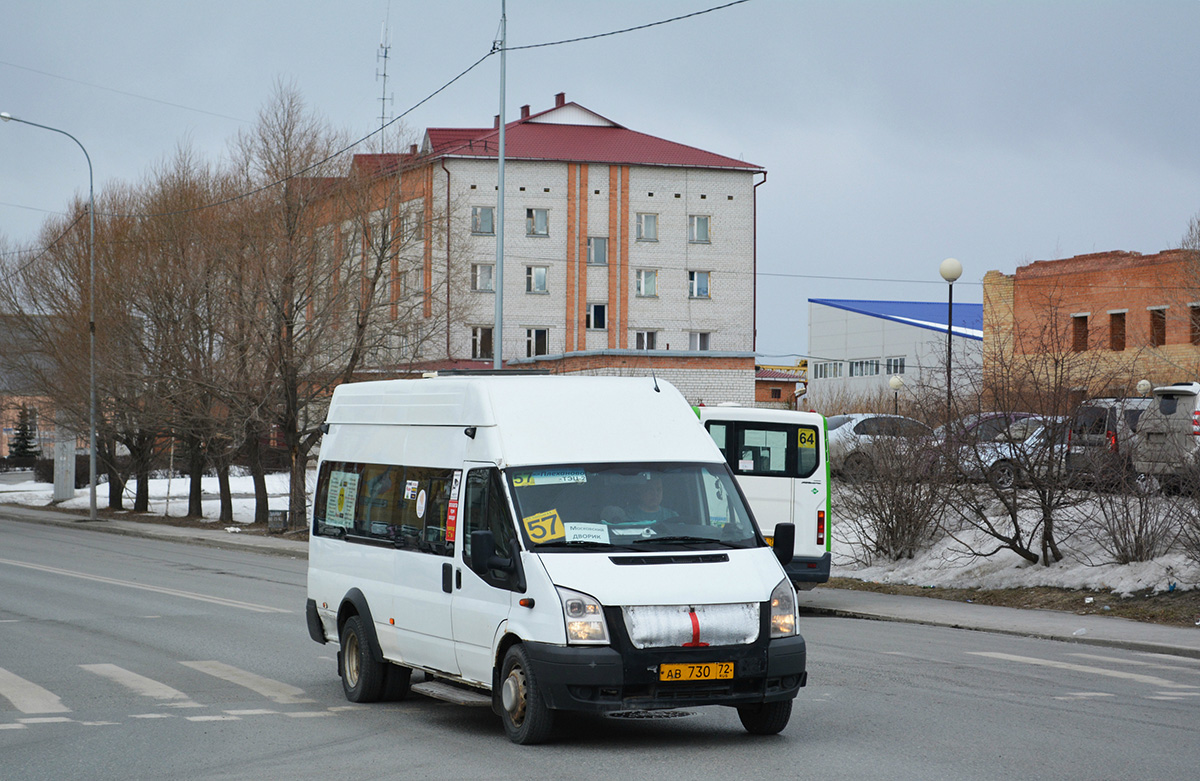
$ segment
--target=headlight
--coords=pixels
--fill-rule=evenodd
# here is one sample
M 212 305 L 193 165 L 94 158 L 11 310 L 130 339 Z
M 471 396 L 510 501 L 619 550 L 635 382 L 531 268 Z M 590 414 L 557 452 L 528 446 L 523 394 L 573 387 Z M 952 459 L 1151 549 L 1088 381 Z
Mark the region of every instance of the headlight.
M 587 644 L 604 645 L 610 642 L 602 607 L 596 599 L 591 596 L 559 587 L 557 589 L 563 608 L 568 644 Z
M 794 590 L 789 580 L 785 578 L 776 586 L 771 595 L 770 602 L 770 608 L 771 638 L 792 636 L 796 634 L 797 608 Z

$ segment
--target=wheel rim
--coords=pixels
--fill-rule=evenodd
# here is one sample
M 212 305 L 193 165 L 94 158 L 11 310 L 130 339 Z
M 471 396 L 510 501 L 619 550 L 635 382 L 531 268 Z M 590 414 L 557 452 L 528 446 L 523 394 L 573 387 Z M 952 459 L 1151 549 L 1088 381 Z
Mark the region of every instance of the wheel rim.
M 526 684 L 525 675 L 522 668 L 516 666 L 511 669 L 503 685 L 502 692 L 502 702 L 514 725 L 519 726 L 523 723 L 526 707 Z
M 360 674 L 359 642 L 356 634 L 352 633 L 347 637 L 346 644 L 346 648 L 344 654 L 344 661 L 346 681 L 351 688 L 355 687 L 358 682 Z

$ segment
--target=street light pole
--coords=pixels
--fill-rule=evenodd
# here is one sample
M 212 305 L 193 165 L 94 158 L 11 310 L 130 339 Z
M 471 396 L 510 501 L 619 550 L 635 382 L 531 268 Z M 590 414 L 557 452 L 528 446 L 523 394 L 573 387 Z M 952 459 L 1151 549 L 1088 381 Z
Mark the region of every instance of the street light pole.
M 894 390 L 894 414 L 898 416 L 898 393 L 904 384 L 903 378 L 898 375 L 893 375 L 888 382 L 889 386 Z
M 946 424 L 948 433 L 950 423 L 953 418 L 952 411 L 952 386 L 951 382 L 952 348 L 953 290 L 953 283 L 961 276 L 963 269 L 961 264 L 957 259 L 947 258 L 939 265 L 939 273 L 948 284 L 947 340 L 946 374 L 947 394 L 947 413 Z
M 66 136 L 76 143 L 84 154 L 87 162 L 89 174 L 89 282 L 88 292 L 89 306 L 89 395 L 90 399 L 89 416 L 89 520 L 97 521 L 96 421 L 97 411 L 97 395 L 95 377 L 95 307 L 94 303 L 95 273 L 94 250 L 95 236 L 94 180 L 92 163 L 86 149 L 79 140 L 69 133 L 60 129 L 17 118 L 6 112 L 0 112 L 0 120 L 6 122 L 13 121 L 51 131 Z

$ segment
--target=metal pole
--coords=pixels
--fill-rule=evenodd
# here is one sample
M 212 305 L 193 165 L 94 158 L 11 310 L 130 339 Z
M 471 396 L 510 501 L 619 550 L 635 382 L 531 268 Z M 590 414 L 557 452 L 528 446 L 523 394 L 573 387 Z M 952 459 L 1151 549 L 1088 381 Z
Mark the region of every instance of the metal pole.
M 951 376 L 952 354 L 952 330 L 953 308 L 953 282 L 948 282 L 948 309 L 947 340 L 946 376 L 947 388 L 947 432 L 950 421 L 953 419 L 952 410 L 952 393 Z
M 89 305 L 89 398 L 90 402 L 89 415 L 89 519 L 93 521 L 97 520 L 96 432 L 97 396 L 95 377 L 95 312 L 94 299 L 95 277 L 94 248 L 95 219 L 94 198 L 94 180 L 92 163 L 86 149 L 79 140 L 69 133 L 63 130 L 14 117 L 6 112 L 0 112 L 0 119 L 6 122 L 14 121 L 58 133 L 66 136 L 76 143 L 84 154 L 87 162 L 89 174 L 89 281 L 88 293 Z
M 504 264 L 505 188 L 505 135 L 506 115 L 505 106 L 506 48 L 506 1 L 502 0 L 502 13 L 500 27 L 500 81 L 498 155 L 498 184 L 496 226 L 496 255 L 494 331 L 493 346 L 493 361 L 494 369 L 498 370 L 503 368 L 503 314 Z

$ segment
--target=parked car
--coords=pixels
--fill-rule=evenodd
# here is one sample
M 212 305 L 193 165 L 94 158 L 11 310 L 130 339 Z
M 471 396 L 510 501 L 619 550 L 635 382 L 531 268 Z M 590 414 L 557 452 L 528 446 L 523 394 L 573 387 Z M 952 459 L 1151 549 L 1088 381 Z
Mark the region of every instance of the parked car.
M 1063 469 L 1069 420 L 1063 417 L 1022 416 L 1003 425 L 991 425 L 974 437 L 972 443 L 961 445 L 958 455 L 960 473 L 969 478 L 985 480 L 996 487 L 1006 489 L 1029 477 L 1031 472 L 1044 476 L 1049 469 Z M 1003 417 L 990 420 L 1003 420 Z
M 829 459 L 832 471 L 848 480 L 858 480 L 874 475 L 880 447 L 888 443 L 894 444 L 899 437 L 907 440 L 920 439 L 932 442 L 934 438 L 933 430 L 922 422 L 904 416 L 881 414 L 857 413 L 827 417 L 829 444 Z
M 1155 388 L 1150 403 L 1139 419 L 1133 454 L 1133 467 L 1137 472 L 1140 485 L 1146 489 L 1154 489 L 1159 484 L 1181 487 L 1196 480 L 1200 463 L 1200 382 L 1184 382 Z
M 1066 458 L 1067 473 L 1071 479 L 1102 486 L 1120 485 L 1131 479 L 1136 472 L 1133 466 L 1133 453 L 1139 420 L 1152 403 L 1151 397 L 1136 398 L 1095 398 L 1083 402 L 1072 419 Z

